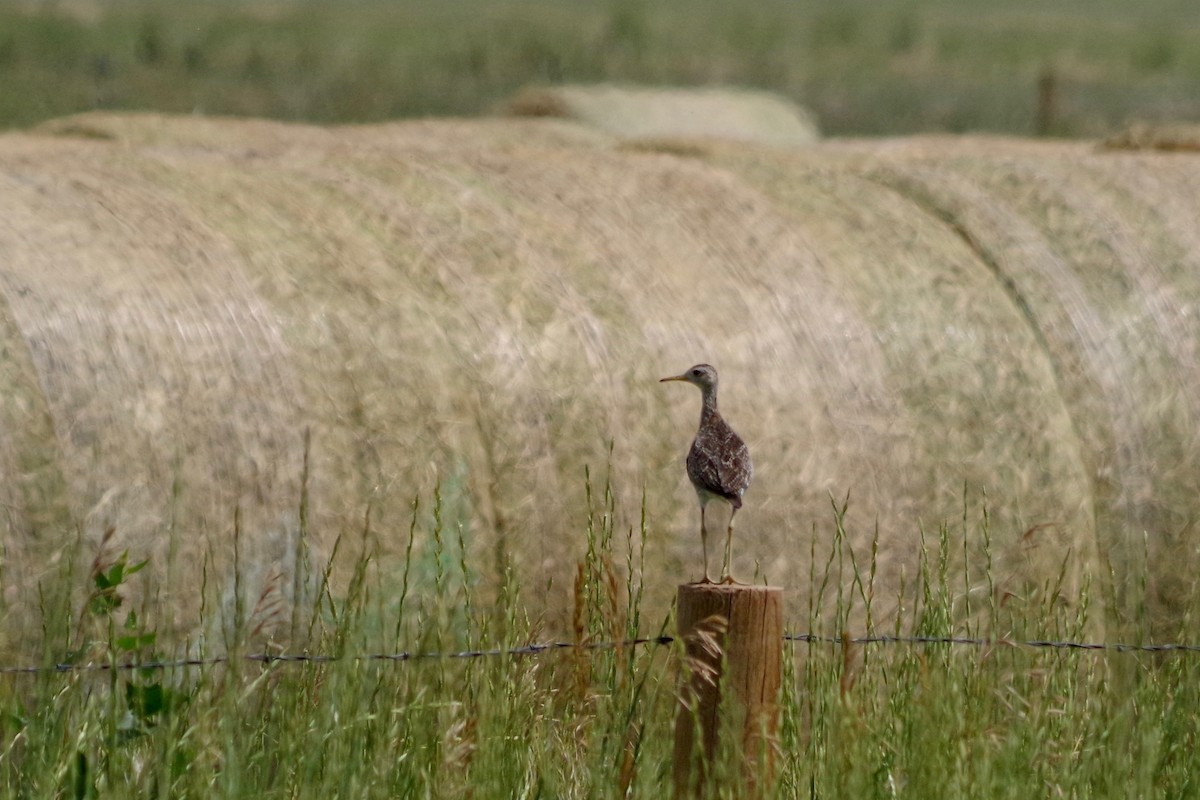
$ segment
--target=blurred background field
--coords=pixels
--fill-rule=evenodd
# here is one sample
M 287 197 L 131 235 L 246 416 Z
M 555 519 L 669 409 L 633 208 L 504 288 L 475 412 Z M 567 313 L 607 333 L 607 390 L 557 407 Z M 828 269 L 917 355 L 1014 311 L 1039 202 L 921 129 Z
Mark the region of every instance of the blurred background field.
M 608 81 L 682 86 L 724 84 L 774 91 L 814 111 L 827 135 L 887 135 L 923 131 L 974 131 L 1071 136 L 1103 136 L 1133 120 L 1195 119 L 1200 113 L 1196 84 L 1200 71 L 1200 6 L 1189 0 L 1062 0 L 1058 2 L 957 0 L 823 2 L 768 0 L 733 5 L 713 0 L 611 0 L 593 3 L 544 0 L 479 0 L 199 2 L 65 0 L 0 2 L 0 127 L 21 127 L 74 112 L 103 109 L 249 116 L 324 123 L 364 122 L 429 115 L 473 115 L 486 112 L 525 85 Z M 1039 82 L 1052 76 L 1052 112 L 1039 111 Z

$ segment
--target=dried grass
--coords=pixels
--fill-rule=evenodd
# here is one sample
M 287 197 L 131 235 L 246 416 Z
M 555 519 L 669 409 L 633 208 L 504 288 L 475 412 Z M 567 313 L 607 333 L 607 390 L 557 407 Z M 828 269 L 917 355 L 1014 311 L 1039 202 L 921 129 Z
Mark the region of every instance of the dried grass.
M 551 117 L 573 120 L 621 139 L 720 139 L 786 147 L 811 145 L 819 139 L 819 131 L 811 114 L 780 96 L 768 92 L 716 87 L 698 89 L 603 85 L 567 85 L 548 87 L 527 87 L 514 96 L 504 109 L 505 113 L 518 117 Z
M 81 529 L 93 544 L 109 529 L 134 558 L 186 565 L 159 580 L 186 627 L 205 558 L 217 582 L 230 570 L 234 508 L 241 508 L 247 603 L 298 561 L 304 527 L 317 564 L 339 532 L 358 531 L 367 503 L 384 551 L 402 552 L 412 497 L 441 482 L 447 521 L 463 525 L 484 574 L 510 561 L 553 626 L 567 627 L 572 570 L 583 551 L 584 465 L 600 474 L 611 446 L 621 528 L 635 526 L 643 485 L 649 501 L 648 602 L 665 605 L 676 581 L 693 577 L 699 562 L 696 506 L 681 465 L 698 411 L 697 397 L 659 389 L 656 379 L 700 360 L 722 369 L 722 408 L 753 449 L 757 476 L 739 520 L 736 571 L 799 589 L 815 530 L 821 555 L 830 528 L 829 495 L 851 492 L 850 537 L 864 559 L 878 525 L 881 598 L 916 567 L 921 525 L 961 515 L 965 481 L 974 517 L 987 489 L 993 554 L 1016 595 L 1049 585 L 1067 562 L 1069 595 L 1090 575 L 1136 576 L 1145 534 L 1161 613 L 1195 569 L 1190 539 L 1200 486 L 1200 308 L 1199 159 L 1096 152 L 1085 146 L 963 139 L 839 142 L 793 152 L 713 143 L 701 150 L 613 149 L 582 128 L 556 121 L 430 122 L 326 130 L 256 122 L 91 115 L 84 123 L 108 136 L 8 135 L 0 139 L 0 382 L 0 467 L 7 559 L 5 599 L 18 609 L 34 579 Z M 298 520 L 305 429 L 313 440 L 308 521 Z M 971 539 L 964 557 L 983 560 L 983 542 Z

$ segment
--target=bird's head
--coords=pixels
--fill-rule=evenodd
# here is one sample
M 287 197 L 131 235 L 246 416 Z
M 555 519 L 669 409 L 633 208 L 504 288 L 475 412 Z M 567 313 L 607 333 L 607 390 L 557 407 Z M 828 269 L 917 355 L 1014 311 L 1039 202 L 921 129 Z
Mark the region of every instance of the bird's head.
M 681 381 L 693 384 L 706 391 L 715 389 L 717 384 L 717 372 L 715 368 L 707 364 L 699 364 L 690 368 L 680 375 L 664 378 L 659 382 L 676 381 Z

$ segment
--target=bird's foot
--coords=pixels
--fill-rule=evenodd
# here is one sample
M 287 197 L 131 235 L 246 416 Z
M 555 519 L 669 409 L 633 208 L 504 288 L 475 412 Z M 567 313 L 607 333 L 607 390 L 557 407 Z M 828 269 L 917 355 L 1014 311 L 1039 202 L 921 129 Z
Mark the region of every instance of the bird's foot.
M 689 585 L 714 585 L 714 581 L 706 574 L 702 579 L 693 582 Z
M 718 582 L 722 585 L 746 585 L 732 576 L 731 574 L 727 574 Z

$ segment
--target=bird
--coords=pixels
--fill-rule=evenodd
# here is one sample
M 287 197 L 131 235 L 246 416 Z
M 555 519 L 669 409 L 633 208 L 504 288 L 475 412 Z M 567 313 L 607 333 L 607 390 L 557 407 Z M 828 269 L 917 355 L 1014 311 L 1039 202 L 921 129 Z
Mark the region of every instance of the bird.
M 687 474 L 697 493 L 700 505 L 704 576 L 699 583 L 712 584 L 709 572 L 705 511 L 708 503 L 716 498 L 732 506 L 727 531 L 723 573 L 720 583 L 727 584 L 737 583 L 730 573 L 734 517 L 742 505 L 742 498 L 753 478 L 753 467 L 748 448 L 719 413 L 717 401 L 718 375 L 714 366 L 699 363 L 680 375 L 663 378 L 659 382 L 680 381 L 696 385 L 702 391 L 702 405 L 699 427 L 687 457 Z

